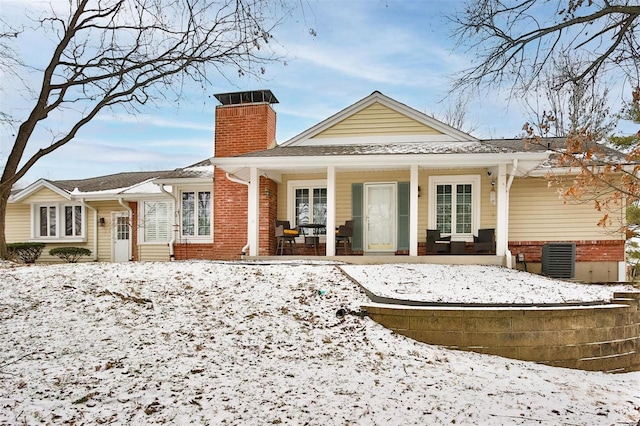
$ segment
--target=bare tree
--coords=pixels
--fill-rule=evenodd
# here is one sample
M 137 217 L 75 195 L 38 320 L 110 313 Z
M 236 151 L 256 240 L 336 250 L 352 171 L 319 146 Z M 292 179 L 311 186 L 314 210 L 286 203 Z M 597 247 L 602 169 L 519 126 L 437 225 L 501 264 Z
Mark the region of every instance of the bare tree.
M 552 68 L 544 70 L 534 92 L 538 95 L 533 99 L 524 96 L 524 102 L 531 117 L 530 122 L 537 130 L 539 134 L 546 133 L 554 137 L 566 137 L 585 128 L 589 129 L 595 141 L 604 141 L 612 133 L 618 121 L 611 113 L 608 101 L 609 88 L 597 79 L 589 80 L 576 78 L 583 65 L 581 58 L 570 56 L 563 56 L 552 61 Z M 550 121 L 545 118 L 552 116 L 554 119 Z M 543 127 L 549 125 L 549 130 Z
M 587 81 L 593 82 L 604 76 L 613 76 L 626 81 L 633 90 L 631 104 L 637 107 L 640 100 L 640 6 L 636 0 L 521 0 L 506 3 L 501 0 L 480 0 L 467 3 L 465 10 L 453 18 L 460 47 L 466 47 L 476 55 L 472 65 L 454 82 L 454 90 L 510 86 L 511 93 L 527 97 L 539 86 L 547 71 L 553 76 L 553 88 L 567 90 L 572 93 Z M 558 111 L 546 111 L 535 125 L 528 123 L 523 128 L 530 143 L 544 144 L 544 148 L 556 151 L 551 161 L 560 170 L 569 170 L 570 174 L 549 173 L 549 181 L 556 184 L 565 198 L 593 200 L 596 209 L 604 211 L 600 225 L 608 225 L 611 221 L 605 210 L 619 210 L 640 198 L 640 186 L 638 162 L 640 158 L 640 133 L 633 137 L 626 156 L 597 143 L 601 135 L 596 130 L 598 118 L 589 116 L 594 111 L 577 109 L 573 112 L 559 105 L 562 115 L 560 124 Z M 558 146 L 541 139 L 557 127 L 568 128 L 566 144 Z M 560 57 L 568 55 L 580 58 L 569 73 L 557 73 L 554 67 Z
M 443 113 L 439 114 L 431 114 L 444 123 L 454 128 L 470 134 L 476 130 L 478 126 L 477 123 L 469 123 L 468 118 L 468 108 L 469 98 L 458 95 L 454 97 L 448 97 L 448 103 Z
M 242 75 L 263 73 L 267 63 L 278 59 L 269 50 L 273 30 L 289 12 L 287 2 L 263 0 L 68 0 L 63 11 L 59 10 L 60 2 L 51 2 L 49 12 L 34 19 L 34 30 L 42 35 L 44 40 L 54 40 L 52 51 L 42 51 L 47 65 L 39 70 L 40 78 L 28 116 L 20 122 L 0 180 L 0 258 L 6 258 L 5 215 L 11 188 L 38 160 L 71 141 L 83 127 L 105 109 L 122 108 L 134 114 L 143 105 L 162 98 L 179 97 L 184 83 L 190 81 L 206 85 L 212 73 L 223 77 L 231 69 Z M 32 140 L 35 131 L 46 125 L 48 117 L 54 116 L 62 111 L 75 113 L 67 128 L 54 133 L 49 145 L 38 150 L 28 158 L 24 158 L 25 151 Z
M 638 80 L 640 60 L 639 41 L 640 5 L 634 0 L 522 0 L 506 3 L 501 0 L 468 1 L 463 12 L 451 18 L 456 26 L 455 34 L 461 47 L 466 47 L 475 54 L 476 59 L 468 69 L 457 78 L 454 88 L 500 85 L 507 83 L 515 90 L 527 90 L 538 80 L 543 70 L 549 67 L 551 58 L 555 55 L 580 55 L 586 59 L 570 80 L 577 81 L 588 79 L 615 69 L 624 71 L 634 83 Z

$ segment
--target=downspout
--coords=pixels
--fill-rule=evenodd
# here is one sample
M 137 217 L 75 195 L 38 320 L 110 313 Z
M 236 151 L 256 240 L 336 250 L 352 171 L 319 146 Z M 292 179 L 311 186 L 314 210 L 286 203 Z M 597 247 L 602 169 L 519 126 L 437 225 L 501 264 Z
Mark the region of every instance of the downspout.
M 94 221 L 94 226 L 93 247 L 93 261 L 96 262 L 98 261 L 98 214 L 97 209 L 87 204 L 84 199 L 79 199 L 83 207 L 91 209 L 93 211 Z
M 235 183 L 242 184 L 248 187 L 250 183 L 235 177 L 233 177 L 228 173 L 230 172 L 226 172 L 225 177 L 230 181 Z M 247 243 L 242 247 L 241 251 L 242 255 L 245 255 L 250 246 L 249 241 L 247 241 Z M 249 237 L 247 234 L 247 238 Z
M 118 203 L 124 208 L 128 211 L 128 214 L 131 222 L 133 219 L 133 211 L 128 205 L 123 203 L 123 198 L 119 197 L 121 198 L 118 198 Z M 129 260 L 133 260 L 133 250 L 132 246 L 133 238 L 130 237 L 129 240 L 128 255 L 129 253 Z M 132 232 L 133 230 L 133 222 L 132 224 Z
M 508 222 L 510 214 L 509 211 L 510 189 L 513 182 L 518 165 L 518 159 L 513 159 L 513 167 L 506 185 L 507 203 L 507 230 L 506 237 L 507 241 L 505 255 L 506 253 L 506 265 L 509 269 L 513 267 L 512 258 L 512 254 L 508 247 L 509 233 Z
M 176 239 L 176 234 L 180 225 L 177 222 L 177 216 L 176 218 L 177 209 L 174 213 L 174 221 L 173 228 L 174 232 L 173 232 L 171 240 L 169 242 L 169 253 L 170 261 L 175 261 L 175 256 L 174 247 Z M 164 184 L 160 184 L 160 190 L 171 197 L 174 201 L 174 205 L 178 206 L 177 205 L 177 198 L 173 194 L 169 192 L 164 188 Z

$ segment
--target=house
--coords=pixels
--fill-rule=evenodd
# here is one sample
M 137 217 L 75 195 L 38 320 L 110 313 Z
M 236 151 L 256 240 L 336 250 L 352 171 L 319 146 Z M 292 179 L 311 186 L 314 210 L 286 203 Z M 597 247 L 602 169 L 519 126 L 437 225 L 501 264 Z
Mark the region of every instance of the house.
M 493 263 L 539 272 L 556 248 L 568 247 L 573 277 L 586 281 L 621 281 L 625 279 L 625 234 L 596 226 L 602 214 L 590 204 L 564 203 L 554 188 L 549 188 L 546 177 L 550 151 L 539 146 L 529 146 L 520 140 L 479 140 L 378 92 L 373 93 L 280 145 L 276 143 L 276 98 L 268 89 L 215 95 L 221 104 L 216 109 L 214 156 L 207 162 L 172 171 L 129 173 L 77 181 L 39 181 L 12 196 L 7 214 L 7 241 L 43 240 L 51 246 L 70 243 L 93 249 L 95 260 L 146 260 L 198 258 L 233 259 L 273 256 L 276 252 L 275 220 L 288 220 L 293 228 L 308 223 L 325 225 L 314 237 L 314 252 L 305 247 L 305 236 L 296 237 L 298 254 L 334 256 L 337 236 L 330 231 L 352 219 L 354 227 L 350 250 L 351 259 Z M 426 252 L 426 229 L 439 230 L 457 250 L 443 257 Z M 491 253 L 473 254 L 474 238 L 480 229 L 492 229 L 495 240 Z M 128 251 L 119 251 L 120 239 L 127 241 Z

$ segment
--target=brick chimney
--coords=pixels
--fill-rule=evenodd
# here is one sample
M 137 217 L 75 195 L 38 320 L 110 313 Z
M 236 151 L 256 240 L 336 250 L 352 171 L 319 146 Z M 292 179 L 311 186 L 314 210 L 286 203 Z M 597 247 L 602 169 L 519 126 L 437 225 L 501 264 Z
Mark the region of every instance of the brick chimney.
M 216 107 L 214 153 L 215 157 L 231 157 L 255 151 L 268 149 L 275 145 L 276 125 L 276 114 L 271 105 L 278 102 L 269 90 L 227 93 L 214 95 L 222 104 Z M 230 260 L 239 258 L 243 247 L 247 242 L 247 199 L 248 191 L 245 185 L 230 181 L 222 170 L 214 169 L 214 249 L 216 258 Z M 277 198 L 273 189 L 275 183 L 261 176 L 260 189 L 260 255 L 266 255 L 272 251 L 271 245 L 276 245 L 271 240 L 270 224 L 275 220 Z M 270 190 L 265 192 L 265 186 L 269 186 Z
M 216 107 L 214 157 L 229 157 L 270 148 L 275 141 L 276 129 L 276 114 L 270 104 L 279 102 L 269 90 L 219 94 L 214 96 L 223 104 Z

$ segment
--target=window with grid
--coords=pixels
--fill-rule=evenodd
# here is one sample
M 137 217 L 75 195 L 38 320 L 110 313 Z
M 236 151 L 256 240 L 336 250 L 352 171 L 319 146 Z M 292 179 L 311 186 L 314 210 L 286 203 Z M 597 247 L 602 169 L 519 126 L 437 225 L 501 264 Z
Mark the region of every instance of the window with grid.
M 182 227 L 181 231 L 183 236 L 200 237 L 211 236 L 211 191 L 184 191 L 182 194 Z
M 480 200 L 479 196 L 481 179 L 479 175 L 461 175 L 459 176 L 433 176 L 429 178 L 430 184 L 429 205 L 430 225 L 439 230 L 443 234 L 470 237 L 475 231 L 480 220 Z
M 36 205 L 34 208 L 33 220 L 34 238 L 58 239 L 73 238 L 75 239 L 84 237 L 84 208 L 80 205 L 56 204 L 50 204 L 46 205 Z
M 310 185 L 299 184 L 293 190 L 293 198 L 294 220 L 292 226 L 296 227 L 301 224 L 313 223 L 326 225 L 327 205 L 327 194 L 326 183 L 315 185 Z

